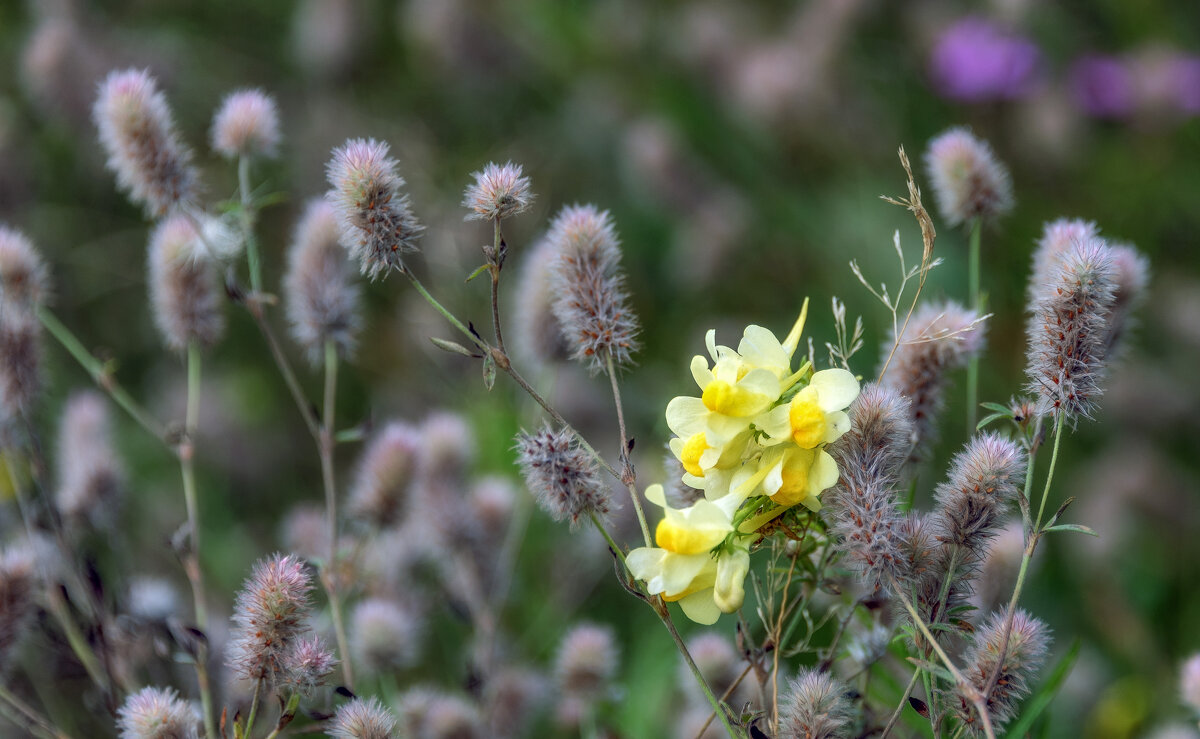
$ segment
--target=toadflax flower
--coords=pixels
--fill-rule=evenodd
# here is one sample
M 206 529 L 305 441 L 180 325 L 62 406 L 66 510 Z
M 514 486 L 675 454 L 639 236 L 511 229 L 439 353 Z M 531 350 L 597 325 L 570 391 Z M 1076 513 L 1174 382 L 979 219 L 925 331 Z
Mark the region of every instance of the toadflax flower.
M 686 509 L 675 509 L 667 505 L 662 485 L 652 485 L 645 490 L 646 499 L 664 509 L 664 516 L 655 531 L 656 547 L 640 547 L 627 554 L 626 563 L 633 576 L 646 582 L 648 592 L 670 602 L 678 602 L 687 616 L 699 624 L 713 624 L 722 612 L 729 613 L 738 610 L 744 597 L 743 581 L 749 566 L 748 548 L 735 537 L 732 546 L 723 546 L 731 534 L 735 534 L 733 516 L 742 501 L 737 496 L 727 495 L 716 501 L 700 500 Z

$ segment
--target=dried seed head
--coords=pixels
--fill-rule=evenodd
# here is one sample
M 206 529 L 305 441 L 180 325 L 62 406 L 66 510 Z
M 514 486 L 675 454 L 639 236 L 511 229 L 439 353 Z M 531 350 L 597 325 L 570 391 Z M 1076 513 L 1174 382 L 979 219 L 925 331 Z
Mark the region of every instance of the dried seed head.
M 188 216 L 176 215 L 161 222 L 153 232 L 149 248 L 149 280 L 155 321 L 167 345 L 174 350 L 184 350 L 193 341 L 205 346 L 211 346 L 221 338 L 224 328 L 220 288 L 215 266 L 201 255 L 198 233 Z
M 1054 291 L 1053 283 L 1063 258 L 1074 246 L 1091 242 L 1100 238 L 1099 229 L 1096 223 L 1079 219 L 1067 219 L 1063 218 L 1044 224 L 1042 236 L 1036 242 L 1033 254 L 1028 298 L 1030 303 L 1036 303 Z
M 1111 244 L 1110 249 L 1113 269 L 1114 297 L 1109 328 L 1105 343 L 1105 358 L 1111 361 L 1119 355 L 1123 337 L 1127 332 L 1132 312 L 1142 303 L 1149 281 L 1149 260 L 1130 244 Z
M 931 140 L 925 155 L 925 161 L 942 215 L 951 226 L 969 224 L 975 219 L 991 220 L 1013 208 L 1012 186 L 1007 168 L 998 160 L 988 143 L 974 136 L 968 129 L 959 127 L 950 129 Z
M 332 205 L 325 200 L 317 199 L 310 202 L 296 227 L 288 254 L 288 268 L 284 282 L 284 295 L 291 332 L 295 341 L 306 350 L 309 360 L 316 366 L 323 362 L 325 344 L 332 341 L 340 357 L 347 358 L 353 353 L 362 322 L 359 289 L 352 276 L 350 264 L 339 242 L 338 219 Z
M 1079 417 L 1090 418 L 1102 389 L 1100 383 L 1103 377 L 1115 286 L 1111 251 L 1099 238 L 1073 246 L 1063 257 L 1052 281 L 1035 304 L 1027 329 L 1029 390 L 1040 395 L 1043 409 L 1047 412 L 1059 412 L 1071 424 Z
M 193 708 L 171 688 L 146 687 L 128 697 L 117 713 L 117 724 L 121 739 L 195 739 L 198 735 L 197 716 Z
M 325 198 L 333 205 L 339 219 L 341 244 L 359 261 L 362 273 L 374 279 L 393 270 L 404 270 L 403 253 L 416 250 L 415 241 L 422 228 L 411 211 L 408 198 L 399 191 L 405 182 L 397 171 L 397 162 L 388 156 L 389 145 L 372 139 L 353 139 L 334 151 L 327 168 L 327 179 L 331 187 Z
M 274 99 L 262 91 L 254 89 L 237 91 L 227 95 L 214 117 L 211 134 L 212 147 L 216 152 L 229 159 L 240 157 L 274 157 L 280 140 L 278 113 Z
M 308 631 L 309 594 L 312 588 L 311 578 L 302 562 L 293 556 L 276 554 L 255 564 L 252 574 L 238 594 L 232 619 L 235 625 L 228 666 L 244 678 L 264 680 L 268 687 L 273 687 L 286 677 L 287 669 L 285 659 L 301 636 Z
M 966 665 L 964 675 L 977 691 L 983 691 L 999 664 L 999 675 L 990 693 L 984 697 L 993 728 L 1000 729 L 1015 715 L 1018 701 L 1030 692 L 1032 679 L 1044 661 L 1050 640 L 1049 630 L 1043 622 L 1022 610 L 1017 610 L 1014 614 L 1010 637 L 1004 650 L 1004 627 L 1006 619 L 1003 611 L 992 614 L 984 625 L 975 632 L 964 656 Z M 971 734 L 978 736 L 983 734 L 980 718 L 973 704 L 957 691 L 950 696 L 952 708 Z
M 1179 687 L 1182 700 L 1184 704 L 1194 711 L 1200 712 L 1200 652 L 1190 657 L 1181 667 Z
M 780 739 L 848 739 L 854 718 L 852 705 L 846 696 L 847 688 L 827 673 L 805 668 L 796 679 L 790 682 L 787 701 L 780 711 Z
M 541 508 L 557 521 L 569 520 L 576 526 L 580 519 L 589 515 L 606 516 L 613 506 L 611 492 L 602 481 L 593 459 L 577 443 L 572 433 L 565 429 L 556 431 L 547 424 L 542 430 L 534 434 L 522 432 L 517 436 L 517 463 L 521 468 L 526 485 Z
M 1010 503 L 1015 502 L 1024 477 L 1026 461 L 1024 452 L 1016 443 L 997 434 L 988 432 L 975 436 L 952 461 L 946 482 L 939 484 L 935 492 L 934 523 L 938 538 L 945 547 L 960 548 L 970 555 L 970 561 L 977 562 L 983 558 L 990 540 L 996 533 L 1002 517 Z
M 96 391 L 81 391 L 71 396 L 66 403 L 60 424 L 57 454 L 59 481 L 56 503 L 59 510 L 66 518 L 89 521 L 97 527 L 113 522 L 117 503 L 124 485 L 124 474 L 112 443 L 107 399 Z
M 909 461 L 922 462 L 930 456 L 936 437 L 936 420 L 942 409 L 951 371 L 966 366 L 971 357 L 979 354 L 984 346 L 985 329 L 979 315 L 952 301 L 922 306 L 914 313 L 899 338 L 899 344 L 881 382 L 910 399 L 915 438 Z
M 563 207 L 552 223 L 547 238 L 554 245 L 555 253 L 552 271 L 553 311 L 564 332 L 573 359 L 586 364 L 593 373 L 604 370 L 610 356 L 616 367 L 627 366 L 632 360 L 632 354 L 637 348 L 637 317 L 632 313 L 624 286 L 624 277 L 619 270 L 621 254 L 618 240 L 611 217 L 607 211 L 600 211 L 591 205 Z
M 9 421 L 29 411 L 41 386 L 41 336 L 36 316 L 19 314 L 14 311 L 0 316 L 0 434 Z
M 197 193 L 197 176 L 191 162 L 192 152 L 183 143 L 176 130 L 165 96 L 158 90 L 156 80 L 145 70 L 112 71 L 101 85 L 93 110 L 93 117 L 99 131 L 100 140 L 108 156 L 108 167 L 116 174 L 119 187 L 127 192 L 134 202 L 143 205 L 148 215 L 154 217 L 165 215 L 173 206 L 193 202 Z
M 884 587 L 890 578 L 902 578 L 907 573 L 900 558 L 900 544 L 897 528 L 900 519 L 895 489 L 900 469 L 910 450 L 913 424 L 908 400 L 889 387 L 871 384 L 864 387 L 849 409 L 851 428 L 830 450 L 842 472 L 837 488 L 828 501 L 834 519 L 833 530 L 839 537 L 838 547 L 844 552 L 848 563 L 869 587 L 876 589 Z
M 0 555 L 0 679 L 4 675 L 6 668 L 12 664 L 12 652 L 30 625 L 35 612 L 34 593 L 37 581 L 32 554 L 22 549 L 11 549 Z
M 340 707 L 327 729 L 327 735 L 339 739 L 393 739 L 396 735 L 396 720 L 392 712 L 385 708 L 376 697 L 372 697 L 368 699 L 356 698 Z
M 30 240 L 19 231 L 0 224 L 0 321 L 10 320 L 8 315 L 14 313 L 24 316 L 34 315 L 47 296 L 48 288 L 48 271 L 40 255 Z
M 412 608 L 406 608 L 394 600 L 382 598 L 369 598 L 357 604 L 352 617 L 352 639 L 351 648 L 355 656 L 355 663 L 374 674 L 380 674 L 412 666 L 419 656 L 422 625 L 421 620 Z
M 393 421 L 386 424 L 369 443 L 359 461 L 354 484 L 350 491 L 349 508 L 351 515 L 370 522 L 381 528 L 399 521 L 405 506 L 408 489 L 415 473 L 423 441 L 420 431 L 405 422 Z
M 334 670 L 338 661 L 319 637 L 299 638 L 283 658 L 284 668 L 281 683 L 291 690 L 308 697 L 318 688 L 326 684 L 326 679 Z
M 462 205 L 471 211 L 466 217 L 467 221 L 473 219 L 496 221 L 522 213 L 528 209 L 534 199 L 534 195 L 530 191 L 530 179 L 522 175 L 522 166 L 508 162 L 502 166 L 491 162 L 481 170 L 471 174 L 476 181 L 465 189 Z
M 619 651 L 612 628 L 591 624 L 582 624 L 574 627 L 567 633 L 560 644 L 555 665 L 556 680 L 562 693 L 591 701 L 600 699 L 608 691 L 616 673 Z
M 570 352 L 562 328 L 553 310 L 554 296 L 552 281 L 554 258 L 557 253 L 556 245 L 544 236 L 529 251 L 521 265 L 517 279 L 516 302 L 513 323 L 514 327 L 513 348 L 522 359 L 543 368 L 568 359 Z

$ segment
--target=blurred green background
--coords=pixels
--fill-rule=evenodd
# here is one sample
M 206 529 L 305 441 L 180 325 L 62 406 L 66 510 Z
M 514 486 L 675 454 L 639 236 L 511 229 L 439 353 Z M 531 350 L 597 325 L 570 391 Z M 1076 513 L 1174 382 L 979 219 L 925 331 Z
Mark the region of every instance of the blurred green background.
M 179 417 L 183 363 L 162 351 L 146 303 L 144 256 L 149 227 L 107 174 L 88 113 L 96 84 L 111 67 L 146 66 L 158 77 L 201 167 L 210 202 L 233 196 L 237 174 L 205 146 L 212 114 L 225 92 L 253 85 L 277 96 L 285 140 L 278 160 L 255 167 L 255 181 L 288 197 L 262 214 L 259 228 L 269 289 L 278 289 L 289 233 L 306 199 L 322 194 L 329 151 L 350 136 L 389 141 L 426 231 L 414 269 L 460 315 L 487 324 L 486 285 L 462 283 L 491 233 L 462 219 L 461 192 L 472 172 L 491 160 L 521 163 L 538 197 L 534 209 L 505 227 L 514 266 L 560 205 L 588 201 L 612 211 L 623 239 L 630 292 L 645 331 L 637 366 L 624 381 L 642 483 L 658 481 L 666 401 L 694 390 L 686 366 L 710 326 L 730 344 L 747 322 L 786 332 L 806 295 L 813 301 L 808 325 L 818 347 L 833 337 L 829 300 L 838 295 L 866 323 L 866 348 L 855 358 L 857 371 L 871 376 L 890 318 L 852 277 L 846 263 L 855 258 L 872 281 L 898 282 L 891 234 L 898 229 L 911 261 L 919 257 L 920 236 L 910 215 L 877 197 L 905 193 L 895 149 L 903 144 L 916 164 L 928 138 L 953 125 L 971 125 L 1012 169 L 1017 208 L 984 234 L 984 287 L 993 313 L 982 372 L 982 399 L 1003 402 L 1021 389 L 1024 361 L 1024 289 L 1031 250 L 1044 222 L 1062 216 L 1095 219 L 1105 235 L 1134 243 L 1151 259 L 1153 282 L 1128 351 L 1112 374 L 1100 417 L 1066 440 L 1053 502 L 1077 496 L 1067 518 L 1101 532 L 1097 542 L 1064 535 L 1045 543 L 1024 603 L 1053 627 L 1058 652 L 1080 638 L 1082 659 L 1049 715 L 1047 736 L 1141 737 L 1188 717 L 1177 697 L 1178 664 L 1200 648 L 1200 495 L 1198 491 L 1200 320 L 1200 117 L 1180 107 L 1161 81 L 1174 61 L 1200 54 L 1200 8 L 1191 0 L 1140 2 L 931 1 L 679 2 L 516 0 L 108 1 L 7 1 L 0 10 L 0 220 L 27 231 L 53 264 L 54 308 L 87 345 L 119 362 L 119 378 L 165 417 Z M 229 337 L 205 358 L 206 400 L 201 447 L 205 563 L 214 591 L 231 595 L 254 560 L 279 546 L 279 519 L 298 501 L 320 501 L 318 457 L 251 321 L 231 307 Z M 477 470 L 513 476 L 511 436 L 541 421 L 504 377 L 487 393 L 472 362 L 434 350 L 425 337 L 451 333 L 395 276 L 366 287 L 368 313 L 358 356 L 342 374 L 340 413 L 345 424 L 396 417 L 417 421 L 439 407 L 464 413 L 476 430 Z M 627 736 L 658 736 L 667 727 L 675 657 L 652 614 L 621 592 L 601 565 L 593 589 L 576 599 L 550 597 L 543 571 L 561 548 L 591 547 L 587 557 L 605 559 L 596 540 L 576 537 L 534 512 L 505 621 L 528 659 L 545 662 L 569 624 L 584 617 L 617 625 L 624 646 L 620 682 L 628 697 L 610 723 Z M 1039 51 L 1035 68 L 1020 93 L 972 101 L 951 99 L 934 84 L 930 55 L 947 28 L 970 13 L 1029 39 Z M 133 483 L 120 541 L 97 556 L 115 572 L 124 552 L 158 552 L 183 515 L 174 460 L 124 418 L 118 418 L 119 440 Z M 615 447 L 606 383 L 567 367 L 546 382 L 569 418 Z M 1116 115 L 1090 112 L 1073 75 L 1076 60 L 1098 53 L 1123 61 L 1132 103 Z M 943 262 L 926 288 L 928 298 L 966 298 L 966 235 L 943 225 L 930 197 Z M 65 396 L 88 379 L 58 347 L 47 347 L 48 391 L 38 417 L 49 434 Z M 960 377 L 944 420 L 937 462 L 920 478 L 926 490 L 966 437 Z M 453 686 L 465 680 L 461 667 L 429 661 L 421 678 Z M 142 564 L 185 585 L 169 555 Z M 358 448 L 342 447 L 338 467 L 349 472 Z M 303 380 L 315 400 L 320 374 L 310 371 Z

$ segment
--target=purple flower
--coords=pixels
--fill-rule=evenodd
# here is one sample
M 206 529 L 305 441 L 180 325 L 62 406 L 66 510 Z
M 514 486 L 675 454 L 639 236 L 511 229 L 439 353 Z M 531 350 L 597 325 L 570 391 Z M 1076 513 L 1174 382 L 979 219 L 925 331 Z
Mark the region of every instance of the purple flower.
M 1034 81 L 1040 57 L 1039 49 L 1029 40 L 978 17 L 967 17 L 950 26 L 937 40 L 930 57 L 930 75 L 937 92 L 946 98 L 970 102 L 1019 98 L 1028 93 Z
M 1171 69 L 1172 88 L 1176 105 L 1182 113 L 1193 116 L 1200 115 L 1200 56 L 1180 57 L 1173 62 Z
M 1077 105 L 1089 115 L 1100 118 L 1121 118 L 1131 114 L 1135 106 L 1135 85 L 1132 72 L 1123 60 L 1112 56 L 1090 55 L 1078 59 L 1072 66 L 1070 73 L 1071 93 Z

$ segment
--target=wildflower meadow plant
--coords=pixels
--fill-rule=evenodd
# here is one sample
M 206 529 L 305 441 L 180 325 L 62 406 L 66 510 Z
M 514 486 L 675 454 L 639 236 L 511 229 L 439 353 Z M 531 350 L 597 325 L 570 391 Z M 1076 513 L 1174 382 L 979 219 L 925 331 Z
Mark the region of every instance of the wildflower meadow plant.
M 254 167 L 280 150 L 289 122 L 263 90 L 231 92 L 212 118 L 209 144 L 238 187 L 225 201 L 206 203 L 198 160 L 175 126 L 165 92 L 148 70 L 113 72 L 101 85 L 93 116 L 117 186 L 147 214 L 147 301 L 163 347 L 180 361 L 181 420 L 160 421 L 48 307 L 49 271 L 32 238 L 0 224 L 0 442 L 20 524 L 0 559 L 0 715 L 36 737 L 61 737 L 59 702 L 21 688 L 20 644 L 51 631 L 90 682 L 89 703 L 108 712 L 109 736 L 269 739 L 298 731 L 362 739 L 617 733 L 622 666 L 646 661 L 612 626 L 587 617 L 557 636 L 524 605 L 537 598 L 517 576 L 518 559 L 537 556 L 546 581 L 567 570 L 557 598 L 612 572 L 625 594 L 615 608 L 649 608 L 678 654 L 683 697 L 673 728 L 693 736 L 832 738 L 931 731 L 937 737 L 1024 735 L 1049 699 L 1025 700 L 1041 683 L 1052 640 L 1049 627 L 1019 603 L 1040 541 L 1053 532 L 1093 532 L 1064 518 L 1070 500 L 1048 510 L 1064 436 L 1095 412 L 1148 278 L 1148 263 L 1134 246 L 1109 242 L 1092 222 L 1064 219 L 1048 224 L 1037 243 L 1027 295 L 1025 379 L 1011 378 L 1012 401 L 979 403 L 977 375 L 991 321 L 981 283 L 981 228 L 1012 209 L 1015 184 L 990 145 L 955 127 L 931 141 L 926 158 L 942 221 L 969 231 L 968 302 L 927 299 L 937 231 L 903 149 L 908 196 L 888 199 L 912 212 L 922 233 L 921 258 L 911 266 L 896 234 L 901 277 L 891 292 L 851 266 L 891 325 L 879 358 L 861 359 L 863 323 L 846 324 L 847 303 L 833 296 L 827 359 L 815 350 L 813 284 L 789 285 L 791 326 L 745 325 L 733 346 L 711 329 L 664 377 L 656 412 L 663 435 L 642 447 L 668 451 L 667 472 L 648 482 L 633 465 L 634 440 L 653 435 L 627 414 L 621 383 L 636 371 L 648 316 L 638 316 L 614 215 L 601 204 L 561 205 L 529 249 L 508 240 L 536 201 L 533 178 L 516 162 L 480 166 L 461 195 L 466 221 L 485 230 L 476 277 L 487 275 L 491 325 L 466 320 L 421 280 L 419 204 L 404 192 L 403 166 L 385 140 L 353 138 L 329 152 L 326 197 L 308 202 L 294 226 L 283 275 L 265 274 L 255 227 L 269 203 Z M 297 478 L 296 505 L 282 522 L 285 554 L 250 538 L 241 550 L 214 552 L 204 533 L 221 493 L 210 476 L 198 474 L 209 417 L 202 362 L 248 317 L 309 439 L 321 481 Z M 456 409 L 349 425 L 339 418 L 339 373 L 360 347 L 381 342 L 362 292 L 364 275 L 379 290 L 412 290 L 455 334 L 428 337 L 455 362 L 475 363 L 487 391 L 509 380 L 537 410 L 510 443 L 478 432 Z M 109 413 L 119 409 L 177 462 L 182 501 L 171 495 L 175 530 L 151 564 L 173 552 L 192 590 L 187 606 L 154 573 L 133 573 L 119 596 L 97 586 L 85 534 L 119 527 L 124 492 L 139 485 L 139 469 L 121 461 Z M 54 485 L 48 482 L 37 429 L 43 330 L 87 371 L 99 390 L 73 396 L 63 409 Z M 568 361 L 603 390 L 611 433 L 604 439 L 554 406 L 546 378 Z M 969 437 L 944 470 L 931 469 L 957 370 L 968 370 Z M 1003 38 L 1005 67 L 957 96 L 1013 96 L 1023 87 L 1036 55 L 1018 39 Z M 571 524 L 573 547 L 521 551 L 540 515 Z M 505 342 L 503 276 L 513 254 L 522 259 L 514 354 Z M 230 578 L 213 569 L 250 551 L 232 603 L 207 587 Z M 464 679 L 443 686 L 422 683 L 422 666 L 464 662 Z M 476 470 L 476 451 L 516 462 L 508 478 Z M 1011 592 L 979 583 L 991 569 L 1017 570 Z M 338 465 L 347 445 L 365 442 L 344 488 Z M 1195 665 L 1182 670 L 1183 698 L 1196 707 Z M 309 366 L 294 366 L 275 325 L 282 325 Z M 684 638 L 680 618 L 713 629 Z M 320 377 L 320 398 L 310 398 L 306 368 Z M 1039 492 L 1036 463 L 1053 447 Z M 873 673 L 908 686 L 881 689 Z

